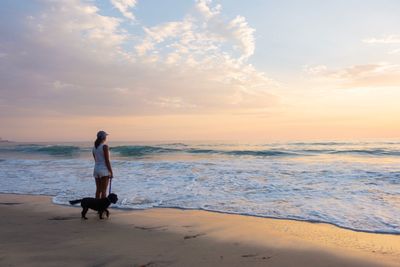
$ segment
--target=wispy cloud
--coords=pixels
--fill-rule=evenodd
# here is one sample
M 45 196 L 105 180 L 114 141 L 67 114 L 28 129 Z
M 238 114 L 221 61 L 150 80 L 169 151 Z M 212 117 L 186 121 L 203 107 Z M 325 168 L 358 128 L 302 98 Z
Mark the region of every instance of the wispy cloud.
M 389 51 L 389 54 L 393 54 L 392 55 L 396 54 L 400 54 L 400 48 L 399 48 L 397 49 L 396 49 Z
M 211 6 L 212 1 L 201 0 L 197 1 L 196 8 L 200 17 L 193 14 L 189 14 L 181 21 L 168 22 L 157 25 L 150 28 L 144 27 L 146 35 L 142 42 L 136 46 L 137 53 L 142 56 L 151 54 L 155 55 L 166 54 L 171 59 L 170 62 L 176 62 L 176 60 L 190 60 L 193 64 L 198 63 L 198 60 L 204 61 L 222 56 L 231 58 L 235 58 L 241 61 L 245 61 L 254 54 L 255 46 L 254 34 L 255 30 L 249 26 L 245 18 L 240 16 L 230 20 L 225 20 L 221 14 L 221 5 Z
M 136 6 L 137 2 L 137 0 L 110 0 L 113 6 L 119 10 L 125 17 L 131 20 L 134 20 L 135 18 L 134 14 L 129 10 L 133 8 Z
M 400 35 L 387 35 L 382 37 L 376 38 L 377 37 L 372 38 L 368 38 L 363 40 L 364 43 L 373 44 L 400 44 Z
M 346 87 L 385 87 L 400 86 L 400 64 L 391 64 L 383 62 L 384 63 L 378 63 L 359 65 L 355 65 L 339 69 L 329 69 L 326 65 L 310 66 L 305 66 L 304 68 L 305 72 L 311 75 L 318 80 L 331 83 L 333 82 Z
M 400 54 L 400 48 L 397 46 L 400 45 L 400 35 L 397 35 L 394 34 L 390 35 L 386 35 L 382 37 L 376 38 L 377 37 L 364 39 L 363 42 L 368 44 L 375 45 L 383 45 L 384 47 L 388 47 L 388 54 L 393 55 Z
M 213 7 L 211 6 L 212 2 L 212 0 L 198 0 L 196 6 L 196 7 L 201 14 L 203 14 L 206 19 L 210 19 L 216 16 L 220 15 L 222 7 L 221 5 L 217 5 Z
M 3 31 L 10 35 L 3 35 L 1 41 L 2 54 L 8 55 L 0 59 L 1 96 L 2 103 L 13 103 L 13 105 L 0 105 L 0 113 L 4 116 L 8 115 L 49 113 L 54 114 L 99 114 L 99 106 L 104 106 L 108 115 L 157 114 L 179 114 L 264 109 L 276 103 L 277 99 L 271 92 L 278 84 L 246 61 L 254 52 L 254 31 L 243 16 L 225 20 L 221 6 L 215 5 L 210 1 L 198 1 L 194 3 L 196 12 L 186 14 L 182 20 L 165 22 L 151 27 L 144 25 L 133 25 L 144 29 L 142 34 L 134 35 L 124 28 L 123 19 L 104 15 L 94 2 L 72 1 L 43 1 L 40 14 L 27 14 L 23 17 L 17 17 L 8 25 L 0 25 L 0 31 L 6 27 L 18 27 L 18 31 Z M 134 18 L 133 14 L 127 12 L 136 5 L 136 1 L 113 1 L 114 5 L 128 18 Z M 135 47 L 131 51 L 125 47 Z

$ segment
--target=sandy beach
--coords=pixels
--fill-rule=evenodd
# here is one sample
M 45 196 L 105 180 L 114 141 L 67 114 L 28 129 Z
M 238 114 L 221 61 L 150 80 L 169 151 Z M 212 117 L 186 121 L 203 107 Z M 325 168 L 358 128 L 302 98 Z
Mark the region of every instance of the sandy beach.
M 171 209 L 153 209 L 141 211 L 128 211 L 112 209 L 110 219 L 99 220 L 93 211 L 88 213 L 89 220 L 80 220 L 80 208 L 52 204 L 51 197 L 5 194 L 0 194 L 0 205 L 2 217 L 0 223 L 0 266 L 7 266 L 399 266 L 400 258 L 400 236 L 356 232 L 336 227 L 332 225 L 273 219 L 199 211 Z
M 206 0 L 167 1 L 159 0 L 33 0 L 17 1 L 0 1 L 0 266 L 110 267 L 202 266 L 341 267 L 400 266 L 400 0 L 372 1 L 243 1 Z M 104 198 L 115 192 L 110 218 L 100 219 L 95 211 L 86 212 L 88 204 L 101 210 L 103 202 L 83 200 L 85 210 L 81 219 L 81 199 L 87 197 Z

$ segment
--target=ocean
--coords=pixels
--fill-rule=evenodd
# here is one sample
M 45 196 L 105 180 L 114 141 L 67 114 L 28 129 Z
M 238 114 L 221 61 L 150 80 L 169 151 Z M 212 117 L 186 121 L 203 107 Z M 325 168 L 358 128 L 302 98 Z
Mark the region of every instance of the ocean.
M 112 164 L 115 177 L 112 181 L 112 191 L 118 194 L 120 200 L 114 207 L 125 209 L 173 208 L 196 209 L 256 216 L 330 223 L 344 228 L 369 232 L 400 234 L 400 141 L 356 142 L 291 142 L 259 143 L 209 142 L 159 143 L 110 142 Z M 11 193 L 53 196 L 53 203 L 67 205 L 69 200 L 83 197 L 94 196 L 95 184 L 92 175 L 94 162 L 91 153 L 92 142 L 70 143 L 28 143 L 0 142 L 0 193 Z

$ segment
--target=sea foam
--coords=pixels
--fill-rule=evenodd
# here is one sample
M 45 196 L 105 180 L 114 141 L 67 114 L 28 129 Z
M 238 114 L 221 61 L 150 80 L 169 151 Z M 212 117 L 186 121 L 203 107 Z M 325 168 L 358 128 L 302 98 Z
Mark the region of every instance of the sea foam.
M 187 209 L 199 209 L 238 214 L 331 223 L 343 227 L 363 231 L 393 233 L 400 234 L 400 158 L 398 154 L 400 143 L 395 142 L 373 143 L 351 143 L 318 143 L 234 144 L 124 144 L 110 145 L 115 178 L 112 183 L 112 188 L 119 196 L 120 201 L 114 206 L 126 209 L 143 209 L 157 207 L 173 207 Z M 38 194 L 51 195 L 55 203 L 66 204 L 72 199 L 94 195 L 93 163 L 90 144 L 24 144 L 0 148 L 0 192 L 7 193 Z

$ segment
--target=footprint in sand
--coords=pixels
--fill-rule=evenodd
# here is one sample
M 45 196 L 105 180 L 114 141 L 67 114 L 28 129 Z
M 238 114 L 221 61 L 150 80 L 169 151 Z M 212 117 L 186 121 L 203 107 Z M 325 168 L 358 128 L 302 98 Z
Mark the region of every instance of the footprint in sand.
M 257 254 L 244 254 L 246 255 L 243 255 L 241 256 L 246 258 L 249 257 L 255 257 L 259 255 Z
M 1 202 L 0 205 L 4 205 L 8 206 L 17 205 L 23 204 L 24 203 L 10 202 Z
M 64 217 L 56 216 L 48 219 L 49 220 L 61 221 L 68 220 L 72 220 L 77 218 L 75 217 Z
M 192 235 L 190 235 L 184 236 L 185 241 L 187 239 L 190 239 L 197 238 L 197 237 L 205 235 L 204 233 L 199 233 L 201 234 Z
M 151 231 L 154 230 L 165 230 L 166 226 L 160 226 L 150 227 L 138 226 L 134 226 L 134 228 L 141 230 Z
M 151 261 L 147 263 L 142 265 L 134 265 L 134 267 L 138 266 L 139 267 L 149 267 L 164 266 L 168 266 L 172 264 L 174 262 L 170 261 Z
M 252 257 L 256 257 L 259 255 L 257 254 L 247 254 L 240 256 L 243 257 L 248 258 Z M 272 258 L 272 256 L 264 256 L 260 259 L 264 260 L 268 260 Z

